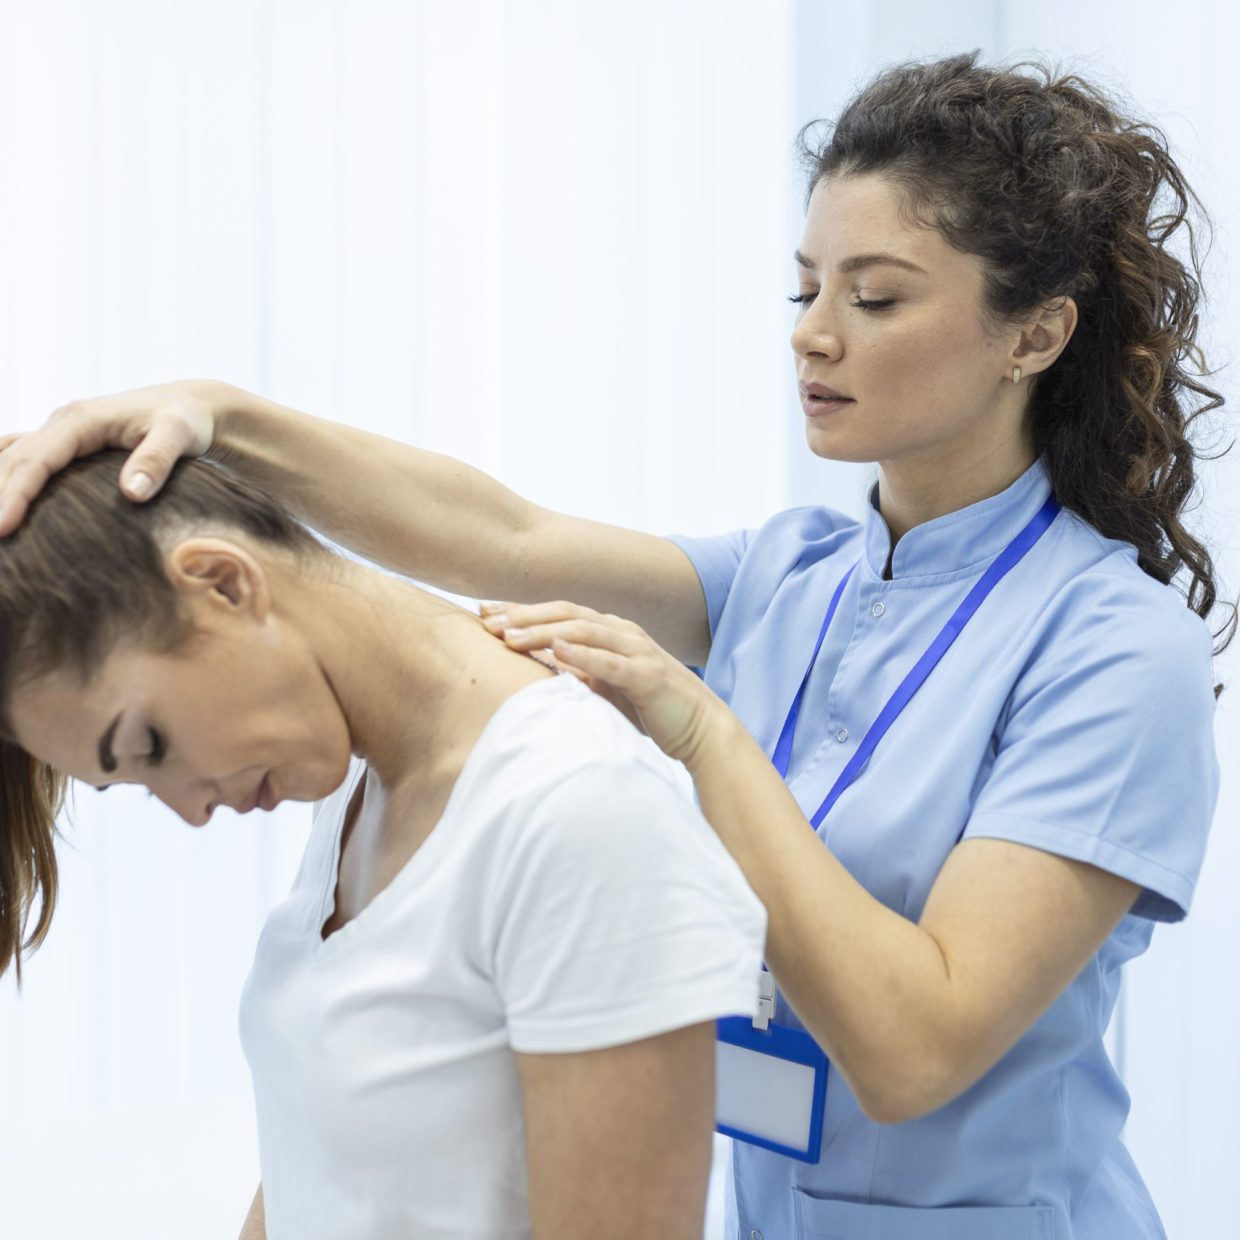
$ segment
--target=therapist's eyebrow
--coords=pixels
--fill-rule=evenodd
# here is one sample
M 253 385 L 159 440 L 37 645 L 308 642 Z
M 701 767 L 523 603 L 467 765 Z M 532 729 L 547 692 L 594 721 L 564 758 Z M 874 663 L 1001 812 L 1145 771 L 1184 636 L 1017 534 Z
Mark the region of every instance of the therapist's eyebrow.
M 123 710 L 113 720 L 99 741 L 98 752 L 100 766 L 105 773 L 113 773 L 117 768 L 117 764 L 112 748 L 114 736 L 123 713 Z
M 922 274 L 927 274 L 924 269 L 908 260 L 886 252 L 876 252 L 850 256 L 839 263 L 837 269 L 842 274 L 850 274 L 872 265 L 888 264 Z M 798 250 L 793 255 L 798 265 L 810 270 L 815 270 L 814 264 Z

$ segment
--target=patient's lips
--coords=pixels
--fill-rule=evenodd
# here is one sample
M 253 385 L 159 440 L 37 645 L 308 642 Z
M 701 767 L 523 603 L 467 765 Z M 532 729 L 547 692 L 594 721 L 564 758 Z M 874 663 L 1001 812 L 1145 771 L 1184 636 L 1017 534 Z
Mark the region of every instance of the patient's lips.
M 275 808 L 279 801 L 271 785 L 269 771 L 265 775 L 260 784 L 258 796 L 258 803 L 265 812 L 269 812 Z
M 260 804 L 266 777 L 265 775 L 264 778 L 248 797 L 239 805 L 235 807 L 235 812 L 241 814 L 245 814 L 250 812 Z

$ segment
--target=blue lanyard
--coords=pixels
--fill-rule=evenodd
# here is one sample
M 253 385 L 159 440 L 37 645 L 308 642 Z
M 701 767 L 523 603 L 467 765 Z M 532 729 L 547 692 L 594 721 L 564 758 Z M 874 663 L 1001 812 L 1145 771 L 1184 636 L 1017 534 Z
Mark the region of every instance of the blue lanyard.
M 1061 506 L 1052 494 L 1038 512 L 985 571 L 883 708 L 810 822 L 816 831 L 836 801 L 858 776 L 881 739 L 959 635 L 983 601 L 998 583 L 1027 553 L 1052 523 Z M 772 760 L 781 777 L 786 778 L 802 700 L 810 674 L 847 582 L 859 563 L 859 559 L 848 571 L 835 590 L 810 660 L 778 740 Z

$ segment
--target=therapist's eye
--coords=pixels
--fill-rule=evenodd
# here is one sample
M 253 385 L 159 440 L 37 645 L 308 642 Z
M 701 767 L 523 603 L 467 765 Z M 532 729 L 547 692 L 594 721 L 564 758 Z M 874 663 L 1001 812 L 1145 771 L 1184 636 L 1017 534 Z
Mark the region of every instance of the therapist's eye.
M 881 311 L 887 309 L 895 304 L 895 299 L 884 299 L 870 300 L 858 298 L 850 302 L 850 305 L 865 311 Z
M 869 312 L 879 312 L 889 308 L 895 304 L 895 299 L 872 299 L 854 298 L 849 304 L 854 307 Z M 787 300 L 795 304 L 806 304 L 813 301 L 819 295 L 817 290 L 788 295 Z

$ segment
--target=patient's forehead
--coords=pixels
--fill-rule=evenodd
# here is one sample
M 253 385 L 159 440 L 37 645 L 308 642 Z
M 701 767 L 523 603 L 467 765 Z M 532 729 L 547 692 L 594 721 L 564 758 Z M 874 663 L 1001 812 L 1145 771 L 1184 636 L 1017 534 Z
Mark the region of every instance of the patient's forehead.
M 89 782 L 105 782 L 107 777 L 99 762 L 99 742 L 116 716 L 144 699 L 151 671 L 150 656 L 131 650 L 118 650 L 108 657 L 96 675 L 85 681 L 75 672 L 51 671 L 17 686 L 8 713 L 19 743 L 27 752 L 65 774 Z M 114 738 L 113 750 L 119 748 Z

